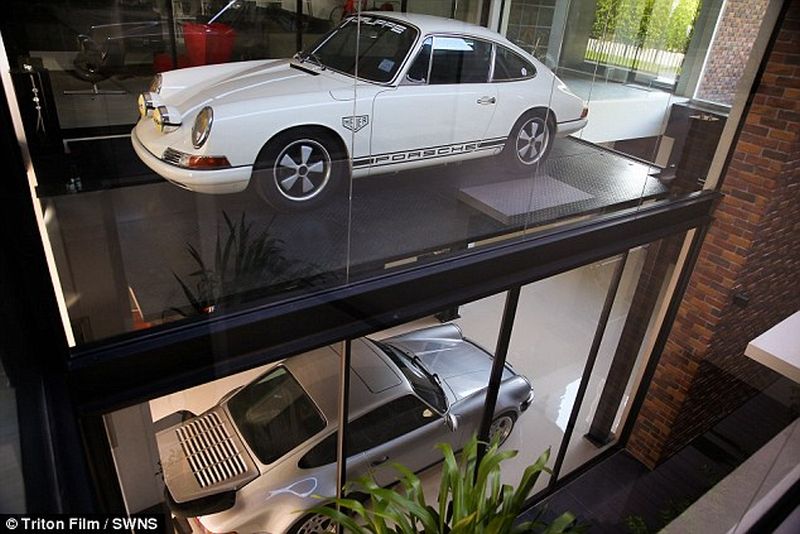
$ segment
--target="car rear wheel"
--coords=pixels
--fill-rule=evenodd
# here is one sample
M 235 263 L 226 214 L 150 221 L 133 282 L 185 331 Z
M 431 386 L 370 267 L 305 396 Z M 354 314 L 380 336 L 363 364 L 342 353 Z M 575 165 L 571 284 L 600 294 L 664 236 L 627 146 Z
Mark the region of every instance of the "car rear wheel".
M 490 425 L 489 434 L 489 439 L 490 443 L 496 442 L 500 447 L 509 437 L 513 430 L 516 418 L 514 414 L 510 413 L 505 413 L 495 418 Z
M 345 180 L 347 173 L 347 167 L 344 154 L 330 134 L 321 131 L 309 130 L 296 130 L 279 135 L 267 144 L 257 158 L 254 170 L 254 176 L 258 192 L 271 206 L 280 211 L 298 211 L 312 208 L 324 202 Z
M 301 522 L 291 529 L 291 534 L 317 534 L 336 533 L 336 527 L 331 519 L 321 514 L 311 514 L 304 518 Z
M 526 113 L 520 117 L 512 130 L 503 152 L 505 159 L 514 169 L 519 171 L 530 170 L 545 160 L 549 153 L 555 137 L 555 127 L 552 113 L 542 110 L 534 110 Z

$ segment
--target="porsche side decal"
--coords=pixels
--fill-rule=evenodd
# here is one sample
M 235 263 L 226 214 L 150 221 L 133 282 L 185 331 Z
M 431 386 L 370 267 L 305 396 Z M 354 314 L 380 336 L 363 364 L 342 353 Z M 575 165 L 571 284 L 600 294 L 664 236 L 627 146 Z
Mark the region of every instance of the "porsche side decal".
M 474 141 L 429 147 L 424 147 L 406 151 L 378 154 L 373 156 L 353 159 L 353 168 L 372 166 L 376 167 L 422 160 L 441 158 L 458 154 L 495 149 L 502 147 L 505 143 L 508 137 L 500 137 L 479 141 Z

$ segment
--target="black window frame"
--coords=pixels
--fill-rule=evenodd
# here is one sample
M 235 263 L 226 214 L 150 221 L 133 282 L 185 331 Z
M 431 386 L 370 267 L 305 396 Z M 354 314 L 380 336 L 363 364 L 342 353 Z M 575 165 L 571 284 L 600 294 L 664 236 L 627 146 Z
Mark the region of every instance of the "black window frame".
M 429 85 L 429 78 L 430 80 L 433 52 L 434 35 L 426 35 L 421 41 L 420 47 L 414 57 L 409 63 L 402 81 L 405 85 L 416 85 L 418 86 Z M 428 39 L 431 43 L 427 62 L 426 75 L 424 80 L 416 80 L 410 77 L 410 72 L 423 53 Z

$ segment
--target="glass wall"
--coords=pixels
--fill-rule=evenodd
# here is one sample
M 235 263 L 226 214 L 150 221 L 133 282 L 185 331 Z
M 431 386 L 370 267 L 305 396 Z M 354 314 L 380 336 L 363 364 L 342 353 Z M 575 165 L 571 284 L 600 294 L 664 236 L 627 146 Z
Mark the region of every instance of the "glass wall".
M 645 346 L 652 335 L 648 321 L 666 299 L 663 288 L 673 269 L 683 234 L 523 286 L 513 315 L 510 341 L 501 336 L 501 323 L 508 296 L 503 292 L 352 341 L 351 349 L 347 476 L 350 481 L 367 474 L 384 487 L 398 480 L 397 462 L 419 474 L 428 500 L 434 504 L 440 483 L 442 455 L 435 444 L 448 442 L 457 452 L 479 428 L 494 360 L 507 350 L 490 436 L 519 454 L 503 464 L 503 482 L 518 485 L 523 470 L 548 449 L 552 452 L 548 464 L 557 478 L 584 464 L 614 442 L 629 398 L 635 393 Z M 337 407 L 340 359 L 347 345 L 339 343 L 154 399 L 104 416 L 122 491 L 130 514 L 161 506 L 164 495 L 176 529 L 189 527 L 200 532 L 294 532 L 301 524 L 312 530 L 322 519 L 304 512 L 335 494 Z M 556 481 L 544 473 L 531 494 Z
M 3 82 L 16 90 L 12 106 L 25 133 L 24 149 L 32 162 L 32 193 L 40 205 L 69 323 L 65 327 L 77 346 L 190 318 L 199 320 L 364 279 L 569 224 L 666 200 L 703 187 L 726 118 L 724 112 L 698 108 L 693 96 L 700 79 L 709 79 L 714 58 L 731 49 L 720 37 L 710 46 L 715 27 L 726 21 L 696 2 L 472 1 L 413 2 L 293 1 L 42 0 L 12 3 L 1 28 L 8 69 Z

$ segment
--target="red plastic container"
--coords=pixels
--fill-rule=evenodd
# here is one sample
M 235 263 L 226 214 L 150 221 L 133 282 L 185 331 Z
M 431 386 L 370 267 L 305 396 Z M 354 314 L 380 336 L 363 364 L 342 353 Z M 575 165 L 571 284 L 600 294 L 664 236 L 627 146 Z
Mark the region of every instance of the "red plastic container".
M 189 63 L 193 66 L 227 62 L 231 58 L 236 36 L 235 31 L 228 25 L 220 23 L 205 24 L 189 23 L 183 23 L 183 32 Z

